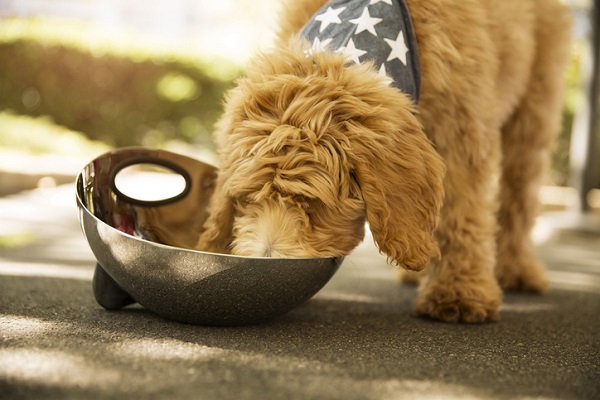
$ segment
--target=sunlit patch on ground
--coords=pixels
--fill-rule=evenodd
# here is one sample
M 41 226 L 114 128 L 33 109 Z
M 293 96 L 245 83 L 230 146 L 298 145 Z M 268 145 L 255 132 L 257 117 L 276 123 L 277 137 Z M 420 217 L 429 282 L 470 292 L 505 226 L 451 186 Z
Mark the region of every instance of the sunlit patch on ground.
M 558 289 L 581 291 L 585 291 L 593 293 L 600 293 L 600 274 L 598 273 L 593 274 L 589 273 L 565 271 L 549 271 L 548 274 L 552 287 Z
M 224 356 L 227 351 L 219 348 L 199 345 L 200 344 L 186 342 L 175 339 L 163 338 L 142 338 L 138 339 L 130 339 L 122 341 L 111 346 L 112 351 L 121 356 L 139 357 L 142 356 L 151 359 L 165 360 L 182 359 L 212 359 Z
M 99 367 L 82 355 L 76 355 L 66 351 L 39 349 L 9 348 L 0 350 L 0 379 L 7 381 L 19 381 L 48 386 L 68 387 L 79 387 L 104 386 L 111 383 L 116 384 L 122 380 L 121 374 L 116 370 L 109 367 Z
M 24 317 L 12 315 L 0 315 L 0 333 L 4 339 L 37 335 L 47 333 L 57 323 L 45 321 L 41 319 L 30 317 Z
M 529 302 L 525 303 L 522 302 L 518 303 L 503 303 L 501 307 L 501 311 L 516 313 L 521 313 L 525 314 L 529 313 L 550 312 L 556 309 L 556 305 L 540 302 Z
M 91 281 L 93 276 L 93 265 L 88 268 L 82 267 L 80 266 L 74 267 L 63 265 L 56 265 L 44 263 L 43 264 L 15 262 L 1 260 L 0 265 L 0 276 L 19 276 L 42 277 L 80 280 Z

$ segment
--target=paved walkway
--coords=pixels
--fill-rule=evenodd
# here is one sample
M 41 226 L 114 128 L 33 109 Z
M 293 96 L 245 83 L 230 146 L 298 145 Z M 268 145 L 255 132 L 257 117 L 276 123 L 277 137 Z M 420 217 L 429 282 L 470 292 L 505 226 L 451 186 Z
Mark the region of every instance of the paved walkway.
M 328 285 L 310 301 L 280 319 L 263 325 L 241 328 L 211 328 L 181 324 L 162 319 L 138 306 L 115 312 L 104 311 L 93 300 L 90 283 L 95 262 L 78 226 L 73 185 L 67 185 L 0 198 L 0 289 L 0 397 L 4 399 L 287 399 L 542 399 L 600 399 L 600 234 L 552 229 L 565 221 L 562 215 L 545 215 L 538 226 L 539 252 L 550 267 L 551 292 L 543 296 L 507 294 L 499 323 L 472 326 L 443 324 L 416 318 L 411 311 L 416 289 L 395 284 L 393 271 L 367 240 L 344 264 Z M 588 220 L 588 228 L 599 228 L 595 221 Z

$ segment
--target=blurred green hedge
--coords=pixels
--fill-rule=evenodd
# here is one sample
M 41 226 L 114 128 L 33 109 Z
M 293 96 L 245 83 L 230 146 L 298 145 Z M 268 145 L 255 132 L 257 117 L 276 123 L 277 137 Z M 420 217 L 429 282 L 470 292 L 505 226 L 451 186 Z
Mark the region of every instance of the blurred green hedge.
M 47 23 L 12 21 L 19 29 L 0 31 L 0 109 L 8 109 L 17 114 L 36 116 L 50 116 L 55 123 L 86 134 L 89 138 L 100 140 L 115 146 L 140 145 L 159 145 L 170 138 L 210 146 L 212 142 L 210 136 L 214 122 L 222 112 L 223 93 L 232 86 L 232 76 L 223 78 L 211 68 L 220 68 L 190 58 L 155 55 L 142 55 L 138 52 L 111 51 L 92 46 L 81 46 L 81 41 L 66 38 L 50 41 L 43 38 Z M 232 65 L 220 65 L 224 70 L 232 71 Z
M 572 59 L 565 76 L 565 89 L 563 102 L 562 119 L 562 125 L 561 130 L 558 134 L 550 160 L 550 169 L 547 183 L 562 186 L 568 186 L 570 178 L 570 155 L 571 135 L 576 111 L 585 100 L 581 85 L 581 71 L 582 43 L 574 43 L 572 51 Z
M 147 48 L 135 37 L 121 36 L 106 39 L 98 31 L 84 25 L 76 25 L 47 20 L 0 19 L 0 110 L 7 109 L 16 114 L 50 117 L 55 123 L 83 133 L 91 139 L 100 140 L 112 146 L 140 145 L 159 146 L 172 139 L 181 140 L 208 148 L 212 147 L 211 133 L 214 123 L 222 111 L 222 99 L 225 91 L 233 86 L 234 79 L 242 70 L 230 62 L 198 59 L 186 54 L 171 53 Z M 568 183 L 570 134 L 574 113 L 581 101 L 579 61 L 581 50 L 578 45 L 567 79 L 563 127 L 551 160 L 551 170 L 546 183 L 564 185 Z

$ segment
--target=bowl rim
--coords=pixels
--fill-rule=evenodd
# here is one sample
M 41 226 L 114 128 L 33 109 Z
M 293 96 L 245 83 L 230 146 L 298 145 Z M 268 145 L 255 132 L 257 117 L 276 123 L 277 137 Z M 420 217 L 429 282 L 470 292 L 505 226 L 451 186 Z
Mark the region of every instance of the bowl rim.
M 134 240 L 142 242 L 146 244 L 167 250 L 193 253 L 203 255 L 216 256 L 233 259 L 266 261 L 279 262 L 286 260 L 298 261 L 333 260 L 340 262 L 346 257 L 342 256 L 304 257 L 252 257 L 229 254 L 204 251 L 173 246 L 147 240 L 130 235 L 117 229 L 103 221 L 91 212 L 85 205 L 80 196 L 78 188 L 84 171 L 90 163 L 88 163 L 77 176 L 75 183 L 76 188 L 75 192 L 78 207 L 97 222 L 129 240 Z M 93 160 L 103 157 L 106 153 Z

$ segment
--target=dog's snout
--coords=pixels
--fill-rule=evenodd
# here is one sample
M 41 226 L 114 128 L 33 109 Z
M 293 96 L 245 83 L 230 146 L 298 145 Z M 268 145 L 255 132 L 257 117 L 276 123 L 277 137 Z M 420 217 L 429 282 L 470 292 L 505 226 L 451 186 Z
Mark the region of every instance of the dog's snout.
M 286 255 L 275 249 L 271 246 L 265 246 L 262 250 L 262 256 L 265 257 L 271 258 L 286 257 Z
M 270 258 L 287 257 L 296 256 L 292 254 L 287 254 L 276 249 L 271 244 L 253 240 L 248 238 L 243 238 L 243 240 L 238 240 L 238 242 L 232 251 L 232 254 L 249 257 L 265 257 Z
M 307 257 L 313 255 L 304 240 L 304 233 L 308 225 L 308 217 L 304 209 L 294 204 L 276 201 L 269 201 L 261 203 L 253 204 L 244 207 L 234 222 L 234 237 L 232 249 L 233 254 L 252 257 Z

